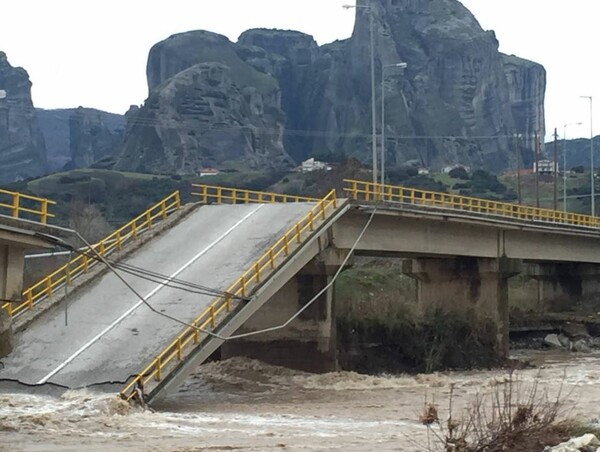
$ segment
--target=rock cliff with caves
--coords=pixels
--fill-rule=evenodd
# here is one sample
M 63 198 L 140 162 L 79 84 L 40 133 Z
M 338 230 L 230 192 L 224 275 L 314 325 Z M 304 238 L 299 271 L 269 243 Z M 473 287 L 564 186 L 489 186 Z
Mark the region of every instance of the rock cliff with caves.
M 235 169 L 286 168 L 313 154 L 344 153 L 369 162 L 371 153 L 371 106 L 369 32 L 369 9 L 359 8 L 352 38 L 320 46 L 308 35 L 295 31 L 255 29 L 243 33 L 235 44 L 224 37 L 202 30 L 174 35 L 152 47 L 146 68 L 150 95 L 142 107 L 128 114 L 124 145 L 116 159 L 116 169 L 154 172 L 191 173 L 204 166 Z M 515 134 L 523 135 L 523 153 L 526 163 L 531 160 L 534 131 L 544 135 L 543 105 L 545 90 L 545 69 L 538 64 L 501 53 L 494 31 L 484 31 L 471 13 L 456 0 L 370 0 L 374 20 L 378 118 L 379 134 L 382 66 L 406 61 L 408 69 L 387 68 L 384 79 L 386 118 L 386 160 L 391 168 L 411 161 L 434 169 L 457 163 L 497 171 L 515 166 Z
M 35 110 L 32 103 L 31 92 L 31 83 L 25 69 L 12 67 L 8 61 L 5 53 L 0 52 L 0 90 L 6 93 L 4 98 L 0 98 L 0 182 L 7 183 L 47 173 L 46 151 L 44 139 L 40 131 Z

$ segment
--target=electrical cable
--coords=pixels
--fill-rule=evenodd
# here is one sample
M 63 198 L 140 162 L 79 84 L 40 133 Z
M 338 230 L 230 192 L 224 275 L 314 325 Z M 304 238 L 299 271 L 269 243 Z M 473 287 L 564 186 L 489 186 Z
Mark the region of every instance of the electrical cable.
M 374 207 L 368 220 L 340 265 L 338 269 L 332 277 L 330 281 L 299 310 L 285 322 L 277 326 L 267 328 L 251 332 L 223 337 L 216 334 L 210 334 L 213 336 L 225 341 L 238 339 L 257 335 L 282 329 L 286 327 L 297 318 L 316 301 L 324 293 L 334 284 L 349 260 L 353 255 L 355 250 L 369 227 L 374 217 L 378 207 Z
M 182 130 L 199 132 L 224 131 L 241 131 L 246 130 L 263 133 L 266 135 L 281 136 L 281 128 L 258 127 L 253 125 L 218 125 L 211 124 L 196 126 L 181 123 L 183 121 L 194 120 L 194 118 L 186 118 L 185 116 L 180 119 L 168 119 L 152 117 L 139 117 L 133 118 L 123 124 L 123 128 L 130 130 L 136 127 L 158 127 L 171 130 Z M 507 133 L 496 135 L 475 135 L 471 136 L 465 135 L 387 135 L 391 138 L 406 140 L 427 140 L 436 139 L 479 140 L 514 139 L 514 134 Z M 285 129 L 284 133 L 288 136 L 323 138 L 340 138 L 367 139 L 372 137 L 372 133 L 343 133 L 321 130 L 297 129 Z M 15 106 L 10 108 L 12 116 L 31 116 L 28 107 L 19 107 Z M 533 138 L 534 134 L 522 136 L 526 138 Z M 62 119 L 57 113 L 56 117 Z M 17 111 L 21 109 L 23 113 Z
M 226 337 L 191 324 L 168 314 L 161 312 L 156 309 L 117 272 L 116 268 L 105 258 L 98 253 L 81 235 L 77 230 L 68 230 L 75 234 L 102 263 L 108 267 L 135 296 L 154 313 L 178 323 L 220 340 L 226 341 L 246 337 L 252 336 L 285 328 L 287 326 L 307 309 L 327 290 L 334 284 L 343 269 L 366 232 L 372 221 L 377 210 L 375 207 L 366 223 L 338 269 L 328 284 L 322 289 L 297 312 L 285 322 L 280 325 L 252 332 L 239 334 Z M 39 237 L 59 246 L 72 247 L 59 238 L 47 234 L 35 233 Z
M 287 326 L 313 304 L 324 293 L 334 284 L 358 245 L 371 223 L 377 210 L 375 206 L 366 223 L 331 280 L 309 301 L 283 324 L 260 330 L 225 337 L 211 331 L 195 326 L 173 316 L 157 310 L 134 288 L 129 284 L 110 262 L 98 253 L 86 239 L 76 230 L 54 226 L 50 226 L 56 229 L 69 232 L 77 236 L 100 261 L 133 293 L 154 313 L 178 323 L 191 328 L 220 340 L 226 341 L 246 337 L 257 335 L 285 328 Z M 34 235 L 48 242 L 69 249 L 73 247 L 67 243 L 63 239 L 44 233 L 35 232 Z M 100 382 L 85 386 L 87 387 L 105 384 L 109 384 L 112 382 Z M 132 374 L 123 384 L 133 377 L 139 377 L 139 374 Z M 47 380 L 40 384 L 47 384 Z
M 248 297 L 242 297 L 222 290 L 216 289 L 156 272 L 136 266 L 119 262 L 107 258 L 107 261 L 111 263 L 114 267 L 130 275 L 152 282 L 164 284 L 164 286 L 191 293 L 212 296 L 227 296 L 233 299 L 248 301 Z M 103 262 L 93 255 L 91 256 L 87 253 L 72 246 L 69 250 L 75 253 L 92 259 L 98 262 Z M 64 249 L 67 246 L 63 245 Z

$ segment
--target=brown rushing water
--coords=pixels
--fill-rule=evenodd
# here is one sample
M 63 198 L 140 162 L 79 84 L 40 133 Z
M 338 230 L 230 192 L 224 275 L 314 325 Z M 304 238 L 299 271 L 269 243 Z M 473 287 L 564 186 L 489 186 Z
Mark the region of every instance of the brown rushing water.
M 85 390 L 68 392 L 59 397 L 19 394 L 0 394 L 0 450 L 65 451 L 154 450 L 158 451 L 231 450 L 257 451 L 270 450 L 310 451 L 319 450 L 368 451 L 427 451 L 427 431 L 417 420 L 425 400 L 434 400 L 445 408 L 452 384 L 457 410 L 469 404 L 476 393 L 490 391 L 508 376 L 503 370 L 462 372 L 407 376 L 367 376 L 349 372 L 339 372 L 320 375 L 309 374 L 239 358 L 202 366 L 177 393 L 167 400 L 154 412 L 133 408 L 111 395 L 93 393 Z M 585 355 L 547 352 L 516 352 L 517 356 L 531 360 L 540 367 L 516 372 L 517 378 L 526 385 L 538 380 L 540 387 L 553 395 L 562 389 L 565 399 L 566 414 L 579 416 L 592 422 L 600 408 L 600 353 Z

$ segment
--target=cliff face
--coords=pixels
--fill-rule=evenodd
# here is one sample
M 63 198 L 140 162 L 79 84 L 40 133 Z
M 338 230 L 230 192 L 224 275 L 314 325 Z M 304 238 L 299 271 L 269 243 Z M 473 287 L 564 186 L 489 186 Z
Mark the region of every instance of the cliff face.
M 157 172 L 192 172 L 197 166 L 238 167 L 284 166 L 289 164 L 288 154 L 297 162 L 315 153 L 342 152 L 369 163 L 371 152 L 370 10 L 374 18 L 377 122 L 380 135 L 382 87 L 385 91 L 386 162 L 392 167 L 412 160 L 434 169 L 456 163 L 498 171 L 515 165 L 514 135 L 523 135 L 525 161 L 531 160 L 534 131 L 544 135 L 543 108 L 546 73 L 541 65 L 500 53 L 494 33 L 482 29 L 471 13 L 456 0 L 369 0 L 370 9 L 357 8 L 355 29 L 350 39 L 319 47 L 312 37 L 295 31 L 267 30 L 249 30 L 241 35 L 237 44 L 233 44 L 224 37 L 201 31 L 176 35 L 156 45 L 150 52 L 147 69 L 150 94 L 145 106 L 132 119 L 117 165 L 121 168 Z M 382 77 L 382 67 L 405 61 L 408 69 L 387 67 Z
M 71 166 L 74 168 L 83 168 L 91 166 L 94 162 L 117 151 L 123 139 L 124 127 L 124 117 L 92 109 L 79 107 L 72 112 L 69 117 L 69 146 L 71 157 Z
M 502 55 L 498 50 L 498 43 L 493 32 L 484 31 L 468 10 L 455 0 L 371 0 L 370 5 L 374 15 L 377 120 L 377 131 L 381 134 L 381 114 L 382 84 L 385 91 L 385 110 L 386 160 L 391 167 L 413 159 L 425 166 L 439 169 L 447 164 L 460 163 L 497 171 L 514 165 L 514 133 L 526 134 L 524 156 L 532 154 L 534 130 L 544 134 L 543 109 L 545 86 L 545 72 L 542 66 L 519 58 Z M 357 9 L 355 28 L 351 39 L 322 46 L 310 66 L 298 65 L 288 56 L 290 48 L 274 51 L 283 56 L 298 80 L 292 89 L 303 93 L 302 100 L 284 109 L 289 117 L 300 117 L 296 129 L 318 131 L 309 139 L 286 136 L 287 149 L 294 156 L 304 157 L 307 152 L 337 151 L 343 150 L 368 162 L 371 143 L 371 97 L 369 27 L 369 9 Z M 274 49 L 289 41 L 281 32 L 271 31 L 271 42 L 264 49 Z M 382 81 L 382 66 L 406 62 L 407 70 L 387 67 Z M 255 33 L 263 35 L 265 31 L 250 31 L 241 37 L 247 40 Z
M 15 68 L 10 65 L 5 54 L 0 51 L 0 89 L 6 93 L 6 97 L 0 100 L 0 182 L 11 182 L 30 177 L 44 174 L 47 169 L 45 142 L 39 128 L 35 111 L 31 98 L 31 84 L 27 72 L 21 68 Z
M 124 116 L 93 109 L 79 107 L 75 109 L 56 109 L 50 110 L 36 109 L 41 131 L 46 141 L 48 166 L 50 171 L 58 171 L 65 168 L 79 168 L 88 167 L 93 163 L 103 157 L 112 154 L 120 148 L 124 133 L 125 121 Z
M 277 168 L 291 166 L 292 162 L 284 150 L 282 140 L 285 117 L 280 107 L 280 91 L 276 80 L 269 75 L 261 73 L 242 61 L 236 52 L 235 46 L 224 37 L 206 32 L 201 31 L 176 35 L 154 46 L 150 53 L 147 70 L 150 93 L 143 107 L 128 114 L 125 143 L 117 158 L 115 169 L 160 173 L 188 174 L 197 172 L 202 167 L 217 167 L 243 170 Z

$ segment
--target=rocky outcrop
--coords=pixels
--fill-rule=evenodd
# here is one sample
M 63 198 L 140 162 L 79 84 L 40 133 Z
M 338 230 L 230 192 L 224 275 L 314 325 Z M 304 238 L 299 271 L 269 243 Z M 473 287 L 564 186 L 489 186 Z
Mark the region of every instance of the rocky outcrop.
M 522 156 L 526 167 L 531 167 L 535 158 L 535 132 L 542 132 L 540 140 L 543 140 L 545 128 L 543 101 L 545 96 L 546 76 L 544 68 L 539 64 L 511 55 L 502 55 L 503 65 L 506 79 L 508 84 L 509 96 L 513 119 L 516 126 L 515 131 L 523 136 L 525 151 Z
M 117 151 L 121 147 L 125 125 L 125 116 L 88 108 L 79 107 L 75 109 L 57 109 L 49 110 L 37 109 L 37 114 L 41 130 L 46 142 L 49 171 L 87 167 L 91 166 L 94 162 Z
M 500 54 L 494 33 L 483 30 L 468 10 L 455 0 L 373 0 L 371 4 L 374 16 L 377 114 L 380 123 L 382 66 L 402 62 L 409 66 L 405 71 L 387 67 L 384 84 L 386 105 L 386 161 L 391 165 L 417 159 L 423 165 L 438 169 L 448 164 L 462 163 L 474 167 L 498 171 L 515 165 L 513 134 L 518 133 L 531 136 L 536 129 L 543 133 L 543 104 L 545 84 L 545 71 L 540 65 Z M 296 66 L 291 58 L 286 59 L 301 82 L 293 88 L 303 93 L 304 102 L 291 106 L 303 111 L 284 110 L 288 116 L 298 115 L 303 117 L 296 129 L 314 131 L 310 140 L 286 136 L 289 153 L 303 158 L 303 153 L 343 150 L 368 162 L 371 139 L 369 18 L 367 10 L 358 8 L 354 32 L 349 40 L 323 46 L 313 64 L 308 67 Z M 289 42 L 277 31 L 272 31 L 271 40 Z M 529 149 L 533 147 L 533 139 L 527 141 Z
M 127 114 L 127 129 L 123 148 L 117 157 L 115 169 L 157 173 L 191 174 L 203 167 L 214 167 L 244 170 L 289 167 L 293 162 L 284 151 L 282 139 L 285 117 L 280 107 L 280 91 L 276 80 L 271 76 L 258 71 L 240 59 L 233 44 L 221 36 L 202 31 L 175 35 L 151 49 L 148 65 L 148 80 L 150 94 L 143 107 Z
M 98 160 L 106 156 L 111 155 L 117 151 L 121 144 L 123 137 L 125 120 L 123 116 L 108 113 L 96 110 L 79 107 L 70 114 L 69 121 L 69 147 L 72 161 L 71 166 L 74 168 L 81 168 L 88 167 Z
M 4 52 L 0 52 L 0 90 L 6 93 L 0 100 L 0 182 L 10 182 L 44 174 L 47 170 L 45 142 L 38 125 L 36 114 L 31 97 L 31 84 L 28 74 L 24 69 L 11 67 Z
M 117 161 L 121 169 L 191 172 L 197 164 L 224 167 L 245 167 L 286 165 L 288 153 L 297 162 L 313 154 L 344 153 L 369 163 L 371 152 L 371 99 L 369 10 L 374 18 L 377 119 L 379 135 L 382 86 L 385 91 L 386 160 L 391 167 L 415 160 L 435 170 L 451 163 L 497 171 L 516 166 L 515 135 L 521 134 L 526 148 L 522 152 L 527 164 L 531 157 L 535 130 L 544 136 L 543 106 L 545 87 L 545 71 L 541 65 L 498 52 L 498 42 L 493 31 L 484 31 L 470 12 L 456 0 L 370 0 L 370 9 L 358 8 L 352 38 L 319 47 L 311 36 L 294 31 L 256 29 L 243 33 L 235 45 L 222 36 L 200 31 L 176 35 L 156 45 L 150 52 L 147 69 L 150 94 L 145 106 L 136 114 L 137 124 L 128 129 L 126 145 Z M 261 103 L 263 114 L 251 106 L 245 94 L 248 89 L 255 93 L 253 103 Z M 406 61 L 406 71 L 388 67 L 382 80 L 383 66 Z M 222 132 L 240 129 L 232 136 Z M 155 170 L 152 162 L 160 162 Z

